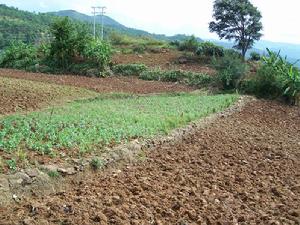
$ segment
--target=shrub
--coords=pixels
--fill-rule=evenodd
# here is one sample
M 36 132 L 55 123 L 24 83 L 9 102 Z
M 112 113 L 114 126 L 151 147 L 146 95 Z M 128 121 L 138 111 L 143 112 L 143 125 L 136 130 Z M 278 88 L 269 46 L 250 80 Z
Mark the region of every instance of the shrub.
M 137 44 L 132 46 L 132 50 L 134 53 L 141 54 L 145 53 L 146 49 L 146 46 L 143 44 Z
M 93 170 L 97 170 L 101 168 L 103 165 L 103 161 L 101 159 L 97 158 L 93 158 L 90 163 L 90 165 Z
M 224 57 L 216 58 L 214 58 L 212 63 L 214 67 L 217 71 L 217 82 L 221 87 L 222 89 L 227 90 L 233 89 L 236 88 L 239 82 L 245 74 L 247 70 L 247 66 L 244 62 L 243 59 L 231 53 L 225 53 Z
M 179 48 L 177 48 L 181 51 L 187 51 L 196 52 L 197 48 L 198 50 L 199 43 L 196 38 L 195 36 L 191 36 L 191 37 L 187 39 L 180 43 Z
M 213 56 L 217 57 L 221 57 L 224 56 L 224 48 L 220 46 L 214 44 L 210 42 L 205 42 L 201 43 L 196 52 L 197 55 L 202 56 L 213 57 Z
M 156 80 L 172 82 L 180 82 L 188 85 L 200 87 L 206 87 L 211 84 L 212 84 L 213 80 L 212 77 L 206 74 L 199 73 L 187 72 L 179 70 L 168 71 L 164 71 L 157 69 L 155 70 L 148 70 L 141 73 L 140 78 L 146 80 Z
M 74 46 L 77 46 L 75 38 L 76 34 L 75 33 L 75 28 L 74 24 L 71 20 L 66 17 L 61 19 L 61 18 L 56 20 L 51 26 L 51 32 L 54 38 L 51 43 L 49 58 L 49 61 L 53 61 L 51 62 L 56 66 L 65 70 L 67 69 L 76 53 L 76 47 Z
M 280 55 L 280 52 L 276 53 L 272 52 L 267 48 L 268 56 L 264 56 L 262 59 L 262 65 L 257 72 L 255 77 L 252 82 L 254 87 L 249 90 L 242 85 L 242 89 L 246 92 L 250 92 L 260 97 L 274 98 L 283 97 L 289 102 L 293 104 L 296 102 L 297 95 L 299 95 L 300 91 L 300 71 L 291 64 L 287 62 L 286 58 L 282 58 Z
M 147 70 L 149 68 L 146 65 L 142 64 L 120 64 L 112 67 L 112 71 L 116 74 L 127 76 L 134 75 L 138 75 L 138 76 L 143 72 Z
M 100 71 L 104 71 L 105 67 L 107 66 L 111 59 L 112 51 L 110 44 L 104 41 L 102 41 L 98 39 L 94 40 L 92 40 L 88 41 L 85 47 L 83 55 L 86 59 L 93 63 L 95 63 Z
M 250 56 L 250 60 L 255 61 L 259 61 L 261 58 L 260 54 L 256 52 L 251 52 Z
M 6 68 L 22 69 L 29 70 L 30 68 L 35 66 L 38 62 L 37 53 L 37 49 L 32 45 L 28 45 L 24 43 L 19 41 L 14 41 L 16 42 L 12 42 L 10 46 L 4 50 L 0 57 L 0 66 Z

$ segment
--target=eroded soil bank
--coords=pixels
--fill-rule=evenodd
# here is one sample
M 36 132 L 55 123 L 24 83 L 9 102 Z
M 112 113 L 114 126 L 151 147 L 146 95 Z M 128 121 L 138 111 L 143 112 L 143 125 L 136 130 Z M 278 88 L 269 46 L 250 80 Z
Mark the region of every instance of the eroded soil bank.
M 155 150 L 147 152 L 139 163 L 131 163 L 94 174 L 87 175 L 81 179 L 70 181 L 70 189 L 64 192 L 40 197 L 33 197 L 5 208 L 0 208 L 0 224 L 179 224 L 300 224 L 300 109 L 295 107 L 288 107 L 275 102 L 261 101 L 255 101 L 247 104 L 242 110 L 227 117 L 220 118 L 208 127 L 193 134 L 188 135 L 180 142 L 165 143 L 158 146 Z

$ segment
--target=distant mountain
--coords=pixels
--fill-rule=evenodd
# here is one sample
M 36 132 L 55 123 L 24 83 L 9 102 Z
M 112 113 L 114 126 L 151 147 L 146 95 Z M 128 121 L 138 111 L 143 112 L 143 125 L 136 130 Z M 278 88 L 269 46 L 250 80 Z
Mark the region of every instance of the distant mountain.
M 163 34 L 156 34 L 150 33 L 146 31 L 127 27 L 121 24 L 115 20 L 107 16 L 103 16 L 103 23 L 105 27 L 114 29 L 119 32 L 122 33 L 135 36 L 144 36 L 154 38 L 159 40 L 172 41 L 178 40 L 181 41 L 189 37 L 188 35 L 180 34 L 172 36 L 167 36 Z M 57 16 L 66 16 L 75 20 L 81 21 L 82 22 L 93 23 L 94 21 L 94 17 L 78 12 L 74 10 L 62 10 L 64 11 L 52 12 L 48 13 Z M 100 16 L 96 16 L 96 23 L 99 24 L 101 23 L 101 18 Z M 198 37 L 198 41 L 202 41 L 202 39 Z
M 78 20 L 82 22 L 92 23 L 94 22 L 94 18 L 95 17 L 86 15 L 87 14 L 80 13 L 74 10 L 62 10 L 64 11 L 53 12 L 49 13 L 56 16 L 67 17 L 69 17 L 73 19 Z M 105 26 L 115 27 L 116 28 L 121 29 L 125 29 L 128 28 L 119 23 L 111 18 L 107 16 L 103 16 L 103 21 Z M 96 16 L 96 23 L 99 24 L 101 23 L 101 16 Z
M 279 52 L 280 50 L 280 55 L 283 57 L 287 57 L 287 60 L 291 63 L 296 65 L 300 68 L 300 44 L 294 44 L 286 43 L 274 42 L 263 40 L 259 40 L 261 41 L 256 42 L 253 48 L 248 51 L 247 53 L 247 57 L 249 57 L 251 52 L 255 51 L 262 55 L 267 54 L 266 48 L 268 48 L 272 51 Z M 208 39 L 210 41 L 225 48 L 231 48 L 234 46 L 234 42 L 216 40 L 212 39 Z

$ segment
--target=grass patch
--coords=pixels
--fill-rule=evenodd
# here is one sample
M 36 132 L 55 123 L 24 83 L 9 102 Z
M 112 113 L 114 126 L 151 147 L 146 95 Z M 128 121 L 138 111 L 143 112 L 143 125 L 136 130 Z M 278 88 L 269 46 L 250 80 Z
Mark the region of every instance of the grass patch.
M 211 96 L 185 93 L 187 94 L 160 95 L 143 97 L 133 96 L 126 96 L 120 95 L 121 98 L 107 96 L 104 98 L 93 99 L 95 100 L 73 102 L 62 107 L 58 107 L 53 110 L 48 110 L 21 115 L 8 116 L 0 120 L 0 151 L 11 152 L 15 152 L 19 149 L 31 150 L 40 152 L 41 154 L 54 155 L 53 153 L 61 150 L 85 152 L 110 144 L 141 137 L 146 138 L 159 134 L 166 134 L 173 129 L 184 125 L 192 121 L 208 115 L 212 113 L 220 111 L 229 106 L 238 99 L 238 95 L 219 95 Z

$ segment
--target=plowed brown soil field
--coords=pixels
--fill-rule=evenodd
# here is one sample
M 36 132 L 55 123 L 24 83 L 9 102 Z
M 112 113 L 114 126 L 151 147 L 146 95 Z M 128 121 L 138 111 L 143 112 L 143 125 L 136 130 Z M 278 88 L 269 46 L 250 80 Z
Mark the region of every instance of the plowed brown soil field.
M 182 52 L 174 51 L 171 51 L 173 50 L 162 53 L 156 53 L 134 54 L 115 54 L 112 61 L 117 64 L 121 64 L 140 63 L 144 64 L 150 67 L 156 68 L 158 67 L 165 70 L 180 70 L 196 72 L 203 73 L 211 74 L 215 74 L 215 71 L 211 68 L 204 64 L 202 64 L 198 62 L 188 62 L 181 64 L 178 63 L 178 59 L 182 56 Z
M 32 110 L 36 110 L 51 105 L 63 103 L 77 99 L 90 98 L 96 97 L 98 94 L 95 92 L 80 88 L 75 87 L 65 86 L 58 85 L 20 79 L 13 79 L 4 77 L 0 77 L 0 114 L 7 114 Z
M 83 180 L 73 180 L 68 191 L 48 196 L 31 198 L 10 207 L 0 209 L 0 224 L 78 224 L 82 225 L 87 224 L 157 224 L 183 225 L 192 224 L 274 224 L 300 224 L 300 109 L 266 101 L 256 101 L 247 104 L 240 112 L 236 112 L 229 116 L 220 118 L 208 127 L 199 130 L 194 134 L 186 136 L 181 143 L 162 144 L 155 150 L 147 153 L 145 161 L 134 164 L 130 164 L 108 169 L 102 172 L 85 176 Z
M 42 82 L 52 83 L 62 85 L 66 85 L 78 87 L 85 88 L 102 93 L 112 93 L 110 92 L 118 93 L 123 92 L 127 93 L 144 94 L 154 93 L 173 92 L 185 92 L 194 90 L 194 89 L 185 85 L 178 84 L 170 82 L 147 81 L 141 80 L 135 77 L 120 77 L 94 78 L 85 77 L 81 76 L 61 75 L 50 75 L 34 73 L 30 73 L 22 71 L 6 69 L 0 69 L 0 77 L 6 77 L 23 79 Z

